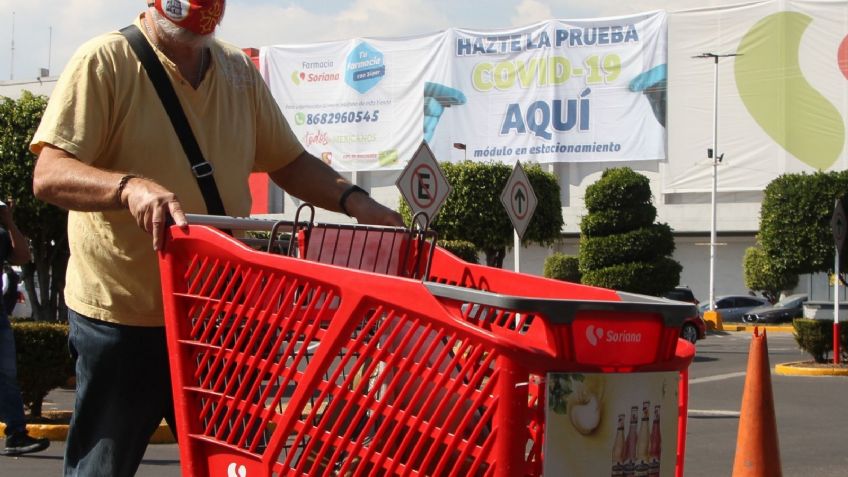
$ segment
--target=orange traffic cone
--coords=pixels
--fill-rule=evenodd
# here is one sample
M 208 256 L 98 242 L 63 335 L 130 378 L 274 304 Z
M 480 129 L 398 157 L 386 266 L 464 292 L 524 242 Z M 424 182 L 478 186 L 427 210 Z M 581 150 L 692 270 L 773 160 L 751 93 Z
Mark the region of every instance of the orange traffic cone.
M 782 476 L 773 394 L 770 376 L 766 332 L 760 335 L 755 327 L 749 354 L 749 358 L 743 394 L 733 471 L 733 477 L 778 477 Z

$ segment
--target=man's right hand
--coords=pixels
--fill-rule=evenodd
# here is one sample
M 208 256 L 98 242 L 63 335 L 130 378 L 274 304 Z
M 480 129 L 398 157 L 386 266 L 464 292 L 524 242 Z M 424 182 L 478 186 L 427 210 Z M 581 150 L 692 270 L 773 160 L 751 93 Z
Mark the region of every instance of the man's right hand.
M 167 225 L 167 217 L 172 217 L 176 225 L 185 230 L 188 224 L 187 220 L 176 195 L 159 184 L 149 179 L 138 177 L 132 177 L 127 181 L 120 198 L 121 204 L 128 208 L 139 227 L 153 236 L 153 249 L 159 251 L 164 243 L 164 235 Z
M 112 210 L 121 207 L 127 208 L 134 218 L 140 228 L 153 235 L 153 250 L 161 250 L 163 243 L 167 217 L 172 216 L 175 224 L 185 229 L 187 222 L 181 206 L 175 194 L 151 179 L 133 177 L 126 182 L 120 196 L 116 198 L 123 173 L 99 168 L 83 163 L 71 154 L 59 148 L 45 144 L 39 153 L 33 175 L 33 192 L 37 198 L 66 209 L 86 212 Z

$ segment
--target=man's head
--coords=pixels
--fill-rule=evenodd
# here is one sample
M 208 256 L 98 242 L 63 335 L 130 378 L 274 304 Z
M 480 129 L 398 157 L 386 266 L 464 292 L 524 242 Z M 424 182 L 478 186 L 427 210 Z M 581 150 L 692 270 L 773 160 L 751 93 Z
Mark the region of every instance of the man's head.
M 225 8 L 225 0 L 153 0 L 152 5 L 162 16 L 178 26 L 201 36 L 212 34 L 220 22 Z

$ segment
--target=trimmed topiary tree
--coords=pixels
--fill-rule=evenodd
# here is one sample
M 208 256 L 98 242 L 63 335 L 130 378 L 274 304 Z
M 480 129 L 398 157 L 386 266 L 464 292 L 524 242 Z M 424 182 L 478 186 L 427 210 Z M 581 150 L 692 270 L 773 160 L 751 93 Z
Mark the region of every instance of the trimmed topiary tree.
M 508 248 L 514 246 L 513 226 L 499 197 L 507 182 L 513 167 L 500 163 L 485 163 L 464 161 L 457 163 L 440 163 L 443 173 L 453 189 L 436 218 L 430 222 L 431 228 L 437 231 L 441 240 L 463 240 L 473 243 L 476 249 L 485 253 L 487 266 L 501 267 Z M 563 223 L 559 184 L 555 175 L 544 171 L 537 165 L 525 165 L 524 169 L 537 197 L 538 203 L 522 243 L 534 243 L 544 246 L 552 245 L 560 239 Z M 408 225 L 411 221 L 411 210 L 406 201 L 401 199 L 399 210 Z
M 581 277 L 579 269 L 579 260 L 577 256 L 562 254 L 564 253 L 555 253 L 545 258 L 543 273 L 545 277 L 576 283 L 580 283 Z
M 779 298 L 782 291 L 792 289 L 798 284 L 798 275 L 793 273 L 779 271 L 772 264 L 769 256 L 760 247 L 750 247 L 746 249 L 744 257 L 744 278 L 746 287 L 750 290 L 758 291 L 767 299 L 774 304 Z
M 582 283 L 624 291 L 658 296 L 672 289 L 679 284 L 681 265 L 670 257 L 675 249 L 672 229 L 665 223 L 654 223 L 656 215 L 648 178 L 626 167 L 607 169 L 602 175 L 601 179 L 587 188 L 585 196 L 585 203 L 588 213 L 581 221 L 579 264 Z

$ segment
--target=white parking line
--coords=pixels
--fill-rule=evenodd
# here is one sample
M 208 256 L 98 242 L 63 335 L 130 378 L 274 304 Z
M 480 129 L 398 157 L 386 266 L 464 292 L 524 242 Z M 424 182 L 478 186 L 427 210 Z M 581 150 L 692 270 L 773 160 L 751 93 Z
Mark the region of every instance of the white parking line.
M 746 376 L 746 372 L 735 372 L 733 373 L 729 373 L 698 378 L 694 378 L 689 380 L 689 384 L 695 384 L 722 380 Z
M 701 410 L 689 409 L 688 412 L 688 417 L 739 417 L 741 413 L 738 411 L 710 410 Z

